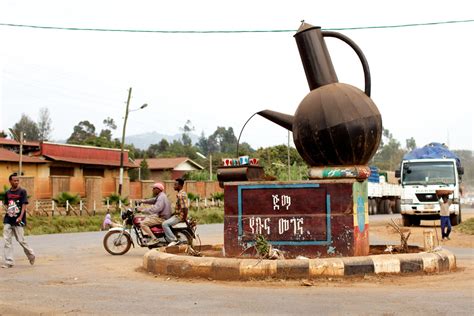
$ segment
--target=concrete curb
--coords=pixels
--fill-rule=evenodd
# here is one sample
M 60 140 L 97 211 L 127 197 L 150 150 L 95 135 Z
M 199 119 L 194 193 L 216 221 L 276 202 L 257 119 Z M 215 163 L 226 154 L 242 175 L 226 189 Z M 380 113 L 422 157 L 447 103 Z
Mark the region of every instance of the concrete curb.
M 151 250 L 145 254 L 143 261 L 144 268 L 151 273 L 193 278 L 198 277 L 209 278 L 217 280 L 240 280 L 273 278 L 290 279 L 301 279 L 331 276 L 352 276 L 370 274 L 402 274 L 418 272 L 435 273 L 452 271 L 456 269 L 456 257 L 449 251 L 444 249 L 439 251 L 429 253 L 425 252 L 408 254 L 395 254 L 373 255 L 365 257 L 353 257 L 306 259 L 269 260 L 205 257 L 180 256 L 175 254 L 187 251 L 185 246 L 183 247 L 163 248 Z M 171 255 L 170 251 L 175 253 Z

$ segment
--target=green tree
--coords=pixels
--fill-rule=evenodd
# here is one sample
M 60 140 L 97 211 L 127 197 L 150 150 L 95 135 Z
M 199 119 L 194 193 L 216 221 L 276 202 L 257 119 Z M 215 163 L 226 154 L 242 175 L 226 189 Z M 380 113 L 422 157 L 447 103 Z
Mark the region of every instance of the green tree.
M 382 170 L 387 170 L 392 171 L 397 169 L 406 151 L 401 148 L 401 144 L 394 138 L 392 134 L 389 130 L 384 128 L 383 131 L 381 144 L 379 148 L 369 164 L 374 165 Z
M 112 139 L 112 132 L 114 129 L 115 131 L 117 127 L 113 119 L 113 118 L 108 117 L 102 121 L 105 126 L 105 128 L 101 130 L 100 134 L 99 132 L 99 137 L 109 141 L 113 140 Z
M 184 126 L 181 128 L 180 129 L 182 132 L 182 143 L 184 146 L 188 146 L 188 147 L 192 145 L 192 141 L 189 135 L 189 133 L 195 129 L 190 120 L 187 120 Z
M 37 125 L 38 126 L 39 134 L 39 140 L 42 141 L 46 141 L 50 139 L 52 130 L 52 121 L 50 115 L 49 109 L 45 107 L 39 109 L 39 117 Z
M 284 145 L 271 146 L 273 147 L 259 148 L 255 153 L 255 157 L 260 159 L 260 165 L 264 167 L 265 173 L 266 175 L 279 180 L 288 180 L 288 146 Z M 290 171 L 292 180 L 298 180 L 307 177 L 307 166 L 295 148 L 290 147 Z
M 196 144 L 196 146 L 202 154 L 207 156 L 209 153 L 209 151 L 208 138 L 205 137 L 204 130 L 203 132 L 202 130 L 201 135 Z
M 149 180 L 151 175 L 151 174 L 146 158 L 145 158 L 141 161 L 140 166 L 141 179 L 144 180 Z
M 13 132 L 11 136 L 11 137 L 16 139 L 17 137 L 15 136 L 20 136 L 23 131 L 24 139 L 24 140 L 33 141 L 39 141 L 39 130 L 37 124 L 28 116 L 24 114 L 22 114 L 20 119 L 19 122 L 15 123 L 13 127 L 12 128 Z
M 227 128 L 218 126 L 215 132 L 209 137 L 208 142 L 208 150 L 211 152 L 235 153 L 237 143 L 237 139 L 234 134 L 232 126 Z
M 416 147 L 416 142 L 414 138 L 412 137 L 408 139 L 406 139 L 406 148 L 408 152 L 414 150 L 417 146 Z
M 94 125 L 87 120 L 78 123 L 78 125 L 74 126 L 73 131 L 73 132 L 70 136 L 67 141 L 68 144 L 85 144 L 88 139 L 91 138 L 95 138 L 96 136 L 95 131 L 96 129 Z
M 462 180 L 464 184 L 464 185 L 467 189 L 467 191 L 472 192 L 474 191 L 474 152 L 470 150 L 453 150 L 454 153 L 459 157 L 461 162 L 461 166 L 463 166 L 464 170 L 464 175 L 462 176 Z

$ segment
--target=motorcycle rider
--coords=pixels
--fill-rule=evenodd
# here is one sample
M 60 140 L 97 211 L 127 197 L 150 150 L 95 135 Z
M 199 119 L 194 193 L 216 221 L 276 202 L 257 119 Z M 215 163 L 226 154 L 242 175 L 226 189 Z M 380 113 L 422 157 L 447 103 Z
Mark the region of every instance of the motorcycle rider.
M 151 238 L 147 243 L 147 245 L 154 245 L 160 241 L 155 237 L 150 228 L 152 226 L 158 225 L 163 223 L 163 222 L 171 217 L 171 205 L 164 191 L 164 187 L 162 183 L 158 182 L 152 185 L 153 198 L 138 201 L 139 203 L 148 204 L 152 204 L 153 206 L 146 208 L 141 208 L 140 211 L 146 213 L 150 213 L 140 224 L 141 229 L 143 233 L 151 237 Z
M 170 227 L 182 221 L 186 221 L 188 210 L 188 202 L 187 193 L 183 189 L 185 181 L 181 177 L 175 180 L 174 186 L 174 190 L 178 192 L 177 195 L 177 199 L 176 204 L 175 211 L 174 215 L 170 217 L 170 218 L 163 222 L 162 226 L 165 233 L 166 239 L 171 242 L 167 246 L 173 246 L 178 244 L 178 241 L 176 237 L 173 233 Z

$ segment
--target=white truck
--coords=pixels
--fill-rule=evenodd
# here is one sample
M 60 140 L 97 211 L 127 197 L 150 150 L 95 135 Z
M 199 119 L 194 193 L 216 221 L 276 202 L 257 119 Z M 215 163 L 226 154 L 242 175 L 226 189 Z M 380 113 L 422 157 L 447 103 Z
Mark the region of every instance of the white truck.
M 464 172 L 456 155 L 448 150 L 446 146 L 438 143 L 432 143 L 418 150 L 418 153 L 413 154 L 417 149 L 405 156 L 401 163 L 400 170 L 396 170 L 396 177 L 399 177 L 402 189 L 401 200 L 401 210 L 403 226 L 419 226 L 421 220 L 435 220 L 440 218 L 440 212 L 439 197 L 436 192 L 443 190 L 452 192 L 449 197 L 453 202 L 450 207 L 450 217 L 452 226 L 457 225 L 461 222 L 461 206 L 460 202 L 461 190 L 461 176 Z M 423 148 L 425 153 L 429 154 L 423 154 Z
M 371 174 L 368 180 L 368 206 L 370 215 L 400 213 L 401 201 L 401 185 L 394 183 L 389 183 L 387 180 L 388 174 L 384 175 L 379 174 L 378 168 L 370 166 Z

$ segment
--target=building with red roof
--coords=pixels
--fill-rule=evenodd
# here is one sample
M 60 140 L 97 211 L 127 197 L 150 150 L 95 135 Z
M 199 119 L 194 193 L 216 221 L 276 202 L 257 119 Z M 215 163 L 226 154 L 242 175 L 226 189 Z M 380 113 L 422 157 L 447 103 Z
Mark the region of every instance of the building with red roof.
M 146 159 L 147 164 L 151 174 L 150 178 L 155 181 L 161 181 L 174 179 L 179 178 L 183 176 L 188 172 L 205 169 L 201 165 L 186 157 L 177 157 L 175 158 L 154 158 Z M 139 166 L 143 160 L 143 159 L 136 159 L 135 162 Z

